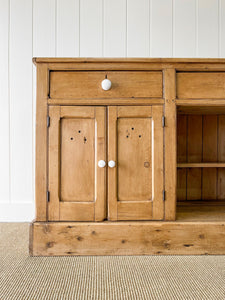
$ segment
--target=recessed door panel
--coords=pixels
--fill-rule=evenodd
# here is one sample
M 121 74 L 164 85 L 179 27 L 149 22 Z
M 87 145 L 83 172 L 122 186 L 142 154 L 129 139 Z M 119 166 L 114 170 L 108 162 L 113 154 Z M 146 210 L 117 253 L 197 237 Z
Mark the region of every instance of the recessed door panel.
M 108 167 L 108 214 L 110 220 L 161 220 L 164 216 L 163 189 L 163 127 L 162 122 L 163 110 L 163 106 L 151 106 L 133 107 L 135 106 L 125 107 L 122 106 L 118 107 L 108 107 L 108 160 L 115 160 L 115 167 Z
M 48 219 L 51 221 L 100 221 L 106 219 L 106 167 L 101 168 L 97 166 L 99 160 L 106 160 L 105 120 L 106 110 L 104 107 L 89 107 L 57 106 L 49 106 L 50 121 L 49 134 L 49 180 L 48 187 L 50 194 L 50 201 L 48 205 Z
M 151 151 L 152 149 L 151 145 L 152 133 L 152 118 L 119 118 L 117 124 L 118 146 L 118 201 L 135 201 L 152 200 L 152 155 Z
M 68 118 L 68 119 L 61 119 L 61 201 L 82 201 L 89 202 L 95 200 L 95 120 L 93 119 Z

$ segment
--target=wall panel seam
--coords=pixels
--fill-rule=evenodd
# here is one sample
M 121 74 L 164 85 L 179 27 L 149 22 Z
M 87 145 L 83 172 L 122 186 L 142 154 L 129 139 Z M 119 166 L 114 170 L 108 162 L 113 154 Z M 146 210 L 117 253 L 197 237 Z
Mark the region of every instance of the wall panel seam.
M 10 25 L 11 17 L 10 12 L 11 6 L 10 4 L 11 0 L 8 0 L 8 105 L 9 123 L 9 156 L 8 154 L 9 160 L 9 201 L 7 202 L 11 203 L 12 202 L 11 195 L 11 104 L 10 87 L 10 44 L 11 46 L 10 39 L 11 35 L 10 33 L 11 23 Z
M 218 0 L 218 57 L 221 57 L 221 0 Z
M 196 58 L 198 55 L 198 20 L 199 22 L 198 13 L 198 0 L 196 0 L 196 7 L 195 22 L 196 26 L 195 31 L 196 37 L 195 41 L 196 39 L 196 42 L 195 49 L 196 47 L 195 51 Z

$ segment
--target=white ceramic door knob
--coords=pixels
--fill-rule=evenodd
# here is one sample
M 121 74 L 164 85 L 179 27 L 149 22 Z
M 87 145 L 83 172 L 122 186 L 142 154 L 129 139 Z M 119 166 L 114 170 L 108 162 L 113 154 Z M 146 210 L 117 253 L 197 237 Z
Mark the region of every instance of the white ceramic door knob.
M 98 162 L 98 166 L 101 168 L 104 168 L 106 164 L 107 163 L 103 160 L 99 160 Z
M 110 89 L 112 85 L 111 81 L 108 79 L 104 79 L 101 84 L 102 88 L 102 89 L 106 91 Z
M 108 166 L 111 168 L 114 168 L 116 164 L 115 161 L 111 160 L 108 162 Z

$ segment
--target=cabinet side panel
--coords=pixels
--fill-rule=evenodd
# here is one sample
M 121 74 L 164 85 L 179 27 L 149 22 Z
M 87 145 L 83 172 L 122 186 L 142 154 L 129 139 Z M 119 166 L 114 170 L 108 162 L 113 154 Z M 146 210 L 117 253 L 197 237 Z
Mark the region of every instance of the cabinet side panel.
M 36 190 L 35 194 L 36 202 L 36 221 L 47 221 L 47 206 L 46 202 L 47 182 L 47 105 L 48 83 L 48 72 L 47 65 L 41 64 L 37 64 L 37 82 L 36 119 Z

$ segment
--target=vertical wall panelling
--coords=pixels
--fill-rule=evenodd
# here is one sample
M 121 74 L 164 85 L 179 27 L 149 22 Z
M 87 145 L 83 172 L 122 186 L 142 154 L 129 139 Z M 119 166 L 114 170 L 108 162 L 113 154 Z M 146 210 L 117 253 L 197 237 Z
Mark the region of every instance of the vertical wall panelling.
M 35 129 L 36 69 L 32 64 L 32 56 L 45 57 L 65 56 L 98 57 L 142 57 L 225 57 L 225 0 L 113 0 L 19 0 L 0 0 L 0 108 L 1 112 L 0 125 L 1 146 L 0 151 L 0 164 L 1 168 L 0 179 L 0 220 L 31 220 L 33 216 L 34 198 L 34 161 Z
M 61 57 L 70 57 L 79 56 L 79 0 L 66 0 L 68 1 L 60 0 L 56 0 L 56 14 L 57 12 L 56 21 L 57 19 L 56 26 L 56 56 Z
M 0 188 L 1 192 L 0 197 L 0 203 L 9 201 L 9 148 L 9 104 L 8 97 L 9 95 L 8 90 L 9 86 L 8 79 L 8 48 L 9 42 L 8 38 L 9 24 L 9 4 L 8 0 L 0 0 L 0 54 L 0 108 L 1 113 L 0 124 L 0 135 L 1 139 L 0 156 L 0 164 L 1 168 L 0 177 Z
M 103 34 L 103 19 L 102 15 L 103 11 L 103 0 L 91 0 L 93 1 L 85 0 L 81 0 L 80 3 L 80 57 L 97 57 L 102 56 Z
M 196 20 L 195 15 L 196 17 L 196 0 L 174 0 L 174 12 L 173 16 L 174 20 L 173 25 L 174 25 L 173 32 L 174 35 L 173 40 L 174 41 L 173 48 L 174 48 L 173 55 L 175 57 L 194 57 L 196 52 L 196 36 L 195 38 L 196 30 L 196 23 L 195 25 Z
M 56 5 L 55 0 L 33 0 L 33 56 L 46 57 L 50 57 L 55 56 L 56 49 L 55 45 L 56 31 L 56 26 L 55 22 L 56 16 Z
M 197 26 L 198 30 L 197 34 L 198 36 L 198 51 L 197 56 L 200 57 L 218 57 L 219 51 L 218 46 L 219 42 L 218 37 L 218 0 L 198 0 L 198 16 L 197 20 L 198 24 Z
M 28 0 L 23 0 L 19 1 L 15 0 L 10 0 L 10 48 L 9 55 L 10 67 L 9 65 L 10 79 L 10 156 L 11 166 L 10 170 L 11 178 L 11 196 L 12 202 L 19 203 L 32 203 L 32 129 L 32 42 L 32 1 Z
M 104 19 L 103 28 L 104 32 L 103 39 L 103 56 L 108 57 L 122 57 L 126 56 L 126 0 L 113 0 L 115 1 L 108 0 L 104 0 L 104 14 L 103 12 Z
M 173 31 L 172 29 L 173 19 L 173 5 L 172 0 L 160 0 L 162 1 L 154 0 L 150 0 L 151 4 L 150 11 L 151 15 L 150 16 L 150 57 L 172 57 L 172 43 L 173 39 L 172 35 Z
M 149 41 L 150 37 L 149 32 L 149 0 L 138 0 L 140 1 L 132 0 L 127 0 L 127 56 L 132 57 L 144 57 L 149 56 Z

